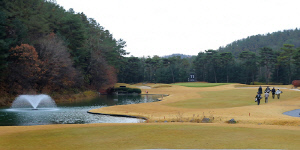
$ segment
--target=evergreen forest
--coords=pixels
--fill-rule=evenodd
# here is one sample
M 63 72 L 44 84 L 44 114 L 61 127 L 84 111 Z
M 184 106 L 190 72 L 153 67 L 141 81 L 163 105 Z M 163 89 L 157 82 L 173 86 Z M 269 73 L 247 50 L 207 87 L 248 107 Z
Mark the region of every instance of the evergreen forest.
M 126 42 L 122 39 L 115 39 L 111 33 L 92 18 L 88 18 L 84 13 L 77 13 L 72 9 L 66 10 L 53 1 L 45 0 L 1 0 L 0 6 L 0 95 L 16 95 L 26 93 L 39 93 L 64 92 L 68 91 L 77 92 L 89 89 L 97 90 L 113 86 L 116 82 L 127 83 L 138 83 L 143 82 L 164 83 L 187 82 L 190 74 L 195 74 L 198 81 L 217 83 L 223 82 L 252 84 L 256 82 L 262 82 L 266 84 L 289 84 L 300 76 L 300 31 L 297 29 L 280 31 L 263 35 L 250 36 L 244 39 L 238 40 L 216 50 L 207 50 L 199 52 L 197 56 L 189 56 L 178 54 L 161 57 L 157 56 L 140 58 L 132 56 L 125 50 Z

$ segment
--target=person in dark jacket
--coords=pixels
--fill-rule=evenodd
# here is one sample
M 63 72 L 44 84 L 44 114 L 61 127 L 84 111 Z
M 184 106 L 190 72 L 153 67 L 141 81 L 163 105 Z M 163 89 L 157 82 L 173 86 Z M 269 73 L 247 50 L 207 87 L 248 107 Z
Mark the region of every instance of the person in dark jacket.
M 267 88 L 266 87 L 265 92 L 270 93 L 271 90 L 270 89 L 268 85 Z
M 262 87 L 260 86 L 258 90 L 258 94 L 262 94 Z
M 274 87 L 273 88 L 271 92 L 272 92 L 272 97 L 274 100 L 275 96 L 275 93 L 276 91 Z
M 258 91 L 257 94 L 255 98 L 256 98 L 255 103 L 256 101 L 259 106 L 260 102 L 260 101 L 262 97 L 261 96 Z

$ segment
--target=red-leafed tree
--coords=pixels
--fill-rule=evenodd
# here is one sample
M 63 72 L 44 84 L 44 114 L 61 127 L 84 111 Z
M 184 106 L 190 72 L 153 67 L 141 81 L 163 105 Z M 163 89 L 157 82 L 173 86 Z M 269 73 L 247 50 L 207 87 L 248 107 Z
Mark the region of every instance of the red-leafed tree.
M 11 53 L 9 58 L 11 63 L 9 64 L 8 71 L 9 74 L 8 78 L 9 88 L 12 93 L 12 94 L 25 93 L 31 91 L 35 91 L 37 84 L 38 80 L 40 79 L 42 74 L 40 66 L 42 65 L 42 63 L 39 58 L 36 50 L 33 46 L 26 44 L 22 44 L 20 45 L 10 49 L 10 53 Z

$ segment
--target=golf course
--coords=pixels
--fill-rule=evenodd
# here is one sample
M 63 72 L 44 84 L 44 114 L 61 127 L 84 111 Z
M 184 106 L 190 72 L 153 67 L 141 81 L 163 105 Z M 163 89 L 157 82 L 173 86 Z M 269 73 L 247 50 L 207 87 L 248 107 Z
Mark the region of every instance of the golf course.
M 267 104 L 262 98 L 260 106 L 254 100 L 259 86 L 238 84 L 214 84 L 198 82 L 194 83 L 158 84 L 151 83 L 147 84 L 136 84 L 132 85 L 117 83 L 119 85 L 141 88 L 143 94 L 158 94 L 162 95 L 157 102 L 122 105 L 110 106 L 88 111 L 94 113 L 116 115 L 126 115 L 147 118 L 144 122 L 138 123 L 114 123 L 80 124 L 42 125 L 32 126 L 0 126 L 0 150 L 13 149 L 100 149 L 106 150 L 121 149 L 279 149 L 296 150 L 300 148 L 300 117 L 293 117 L 282 114 L 285 112 L 300 109 L 300 91 L 291 89 L 292 85 L 274 85 L 275 89 L 280 88 L 282 92 L 280 99 L 273 99 L 271 93 Z M 262 85 L 263 90 L 267 87 Z

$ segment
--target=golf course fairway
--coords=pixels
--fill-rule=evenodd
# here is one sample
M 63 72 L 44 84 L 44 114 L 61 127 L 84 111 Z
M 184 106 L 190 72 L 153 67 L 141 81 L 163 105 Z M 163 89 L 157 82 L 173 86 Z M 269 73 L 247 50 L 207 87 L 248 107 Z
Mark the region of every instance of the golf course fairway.
M 269 103 L 264 103 L 264 97 L 261 101 L 261 105 L 258 105 L 253 101 L 258 88 L 246 88 L 236 84 L 228 84 L 217 86 L 207 87 L 188 87 L 174 84 L 168 85 L 148 84 L 144 85 L 134 85 L 138 87 L 148 86 L 152 88 L 142 89 L 144 95 L 146 90 L 150 94 L 168 94 L 169 96 L 162 96 L 158 102 L 113 106 L 90 110 L 90 112 L 97 113 L 143 117 L 148 119 L 143 123 L 131 124 L 106 123 L 92 124 L 72 124 L 50 125 L 28 126 L 0 126 L 0 149 L 77 149 L 101 149 L 105 150 L 124 149 L 277 149 L 298 150 L 300 147 L 300 117 L 293 117 L 285 115 L 282 113 L 291 110 L 300 109 L 300 91 L 292 90 L 288 87 L 284 86 L 280 87 L 283 92 L 280 99 L 273 99 L 269 97 Z M 209 118 L 209 123 L 202 123 L 202 118 Z M 229 119 L 234 119 L 236 123 L 232 124 L 228 123 Z

